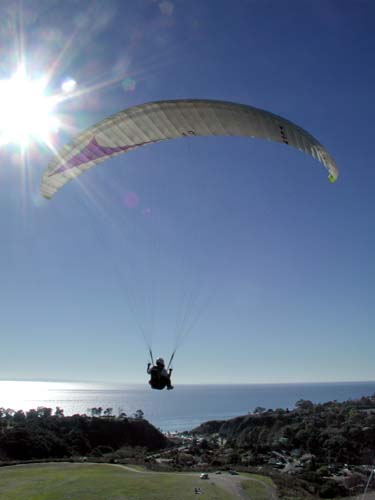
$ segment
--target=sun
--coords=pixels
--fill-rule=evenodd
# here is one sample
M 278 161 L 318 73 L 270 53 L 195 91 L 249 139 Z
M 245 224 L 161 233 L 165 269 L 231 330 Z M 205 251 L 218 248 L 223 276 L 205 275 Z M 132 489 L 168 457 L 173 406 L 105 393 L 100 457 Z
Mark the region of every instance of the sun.
M 45 95 L 47 80 L 44 78 L 33 80 L 28 77 L 24 68 L 20 67 L 12 77 L 8 79 L 0 80 L 0 145 L 11 143 L 15 143 L 21 147 L 27 147 L 31 141 L 35 140 L 45 142 L 49 142 L 50 135 L 58 130 L 60 125 L 56 115 L 54 115 L 54 108 L 58 101 L 55 97 Z

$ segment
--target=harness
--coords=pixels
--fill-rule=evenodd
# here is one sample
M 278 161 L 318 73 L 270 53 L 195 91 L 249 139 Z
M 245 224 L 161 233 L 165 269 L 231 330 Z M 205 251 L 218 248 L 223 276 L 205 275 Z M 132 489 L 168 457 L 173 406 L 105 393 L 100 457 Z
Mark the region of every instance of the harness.
M 172 362 L 174 358 L 176 352 L 176 348 L 172 353 L 172 354 L 169 361 L 166 369 L 169 370 L 171 368 Z M 153 357 L 153 354 L 151 348 L 149 348 L 149 352 L 152 365 L 155 365 Z
M 167 386 L 167 382 L 166 377 L 161 374 L 161 370 L 160 370 L 155 366 L 153 358 L 153 354 L 151 348 L 149 348 L 149 352 L 151 361 L 153 366 L 150 372 L 151 379 L 150 379 L 149 383 L 152 389 L 162 390 Z M 167 366 L 167 370 L 168 370 L 172 367 L 171 366 L 176 350 L 174 350 Z
M 151 369 L 150 373 L 151 379 L 149 382 L 150 384 L 153 389 L 161 390 L 165 388 L 167 384 L 167 381 L 165 380 L 165 376 L 162 375 L 160 370 L 156 367 L 155 366 Z

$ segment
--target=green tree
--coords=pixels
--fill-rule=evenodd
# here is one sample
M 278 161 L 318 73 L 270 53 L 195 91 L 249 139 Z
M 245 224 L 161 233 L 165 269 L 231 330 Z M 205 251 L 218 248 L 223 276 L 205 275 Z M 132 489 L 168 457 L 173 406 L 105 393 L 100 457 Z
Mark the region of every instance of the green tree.
M 314 404 L 309 400 L 305 400 L 301 399 L 295 403 L 295 407 L 299 410 L 306 411 L 310 411 L 314 408 Z
M 26 416 L 23 410 L 19 410 L 14 414 L 13 418 L 13 422 L 19 424 L 24 423 L 26 419 Z
M 265 412 L 267 410 L 264 407 L 258 406 L 254 409 L 254 412 L 252 413 L 257 414 L 261 414 Z
M 46 419 L 52 416 L 52 408 L 43 407 L 41 406 L 42 407 L 37 407 L 37 414 L 39 418 L 43 418 Z
M 58 407 L 56 407 L 54 415 L 59 418 L 64 417 L 64 410 L 62 408 Z
M 144 412 L 140 409 L 138 409 L 134 414 L 134 418 L 138 420 L 143 420 L 144 418 Z
M 106 408 L 106 410 L 104 412 L 104 416 L 109 417 L 112 415 L 113 409 L 114 408 Z

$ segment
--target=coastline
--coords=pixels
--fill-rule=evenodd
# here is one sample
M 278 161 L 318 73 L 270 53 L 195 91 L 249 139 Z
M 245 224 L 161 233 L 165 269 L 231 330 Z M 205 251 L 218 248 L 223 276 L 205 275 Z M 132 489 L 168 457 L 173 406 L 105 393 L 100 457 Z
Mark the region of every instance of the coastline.
M 200 385 L 176 383 L 174 391 L 151 391 L 147 385 L 129 384 L 116 385 L 110 384 L 52 382 L 40 381 L 0 381 L 0 407 L 26 411 L 40 406 L 63 409 L 65 415 L 86 414 L 92 407 L 112 408 L 113 414 L 118 414 L 120 409 L 130 416 L 140 408 L 151 423 L 162 430 L 171 432 L 189 430 L 206 421 L 213 420 L 222 420 L 249 413 L 259 406 L 269 409 L 286 408 L 292 409 L 299 399 L 309 399 L 315 404 L 333 400 L 342 401 L 375 394 L 375 382 L 340 382 L 257 384 L 204 384 Z

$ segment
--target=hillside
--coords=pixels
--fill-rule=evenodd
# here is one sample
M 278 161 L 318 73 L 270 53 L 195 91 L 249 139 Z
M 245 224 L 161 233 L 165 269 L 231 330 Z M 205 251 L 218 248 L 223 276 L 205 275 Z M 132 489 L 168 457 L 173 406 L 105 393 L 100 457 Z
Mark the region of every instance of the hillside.
M 266 468 L 280 488 L 288 476 L 293 476 L 295 484 L 299 483 L 307 492 L 329 498 L 362 492 L 371 476 L 375 459 L 375 396 L 339 403 L 335 401 L 315 405 L 311 401 L 299 400 L 293 410 L 282 409 L 268 410 L 257 408 L 254 413 L 222 421 L 211 421 L 203 423 L 192 431 L 196 442 L 205 448 L 205 461 L 217 466 L 256 467 Z M 371 480 L 370 487 L 375 487 L 375 480 Z
M 375 396 L 353 401 L 348 401 L 341 403 L 335 401 L 315 405 L 309 401 L 302 400 L 297 402 L 294 410 L 275 409 L 275 411 L 258 408 L 254 413 L 238 417 L 225 421 L 211 421 L 203 423 L 192 431 L 195 435 L 214 435 L 225 440 L 226 446 L 238 449 L 248 450 L 252 452 L 252 462 L 257 463 L 262 462 L 265 454 L 274 451 L 286 454 L 291 453 L 296 456 L 301 456 L 305 454 L 312 454 L 318 462 L 327 464 L 331 463 L 340 464 L 371 464 L 374 458 L 375 438 Z

